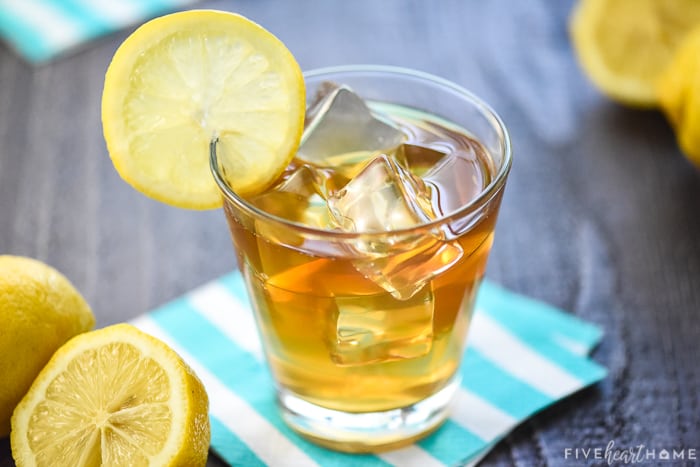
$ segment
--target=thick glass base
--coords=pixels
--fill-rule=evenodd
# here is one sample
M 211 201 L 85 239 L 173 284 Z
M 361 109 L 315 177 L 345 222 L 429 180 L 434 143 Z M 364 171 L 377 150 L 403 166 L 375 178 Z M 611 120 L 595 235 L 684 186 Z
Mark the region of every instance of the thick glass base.
M 409 444 L 431 433 L 447 418 L 450 404 L 459 385 L 460 378 L 455 377 L 440 391 L 421 401 L 409 406 L 380 412 L 362 413 L 351 413 L 328 409 L 305 401 L 286 389 L 278 389 L 278 400 L 283 418 L 294 430 L 316 443 L 328 448 L 340 451 L 357 453 L 383 451 Z

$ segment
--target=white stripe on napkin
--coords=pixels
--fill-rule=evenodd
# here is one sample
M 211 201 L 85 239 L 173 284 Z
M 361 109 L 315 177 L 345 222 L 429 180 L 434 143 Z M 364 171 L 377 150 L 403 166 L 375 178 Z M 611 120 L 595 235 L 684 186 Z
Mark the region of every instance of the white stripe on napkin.
M 252 354 L 260 360 L 264 357 L 254 318 L 247 304 L 243 303 L 231 293 L 219 282 L 213 282 L 198 288 L 188 295 L 188 299 L 194 308 L 230 339 L 244 350 Z
M 460 387 L 457 392 L 450 416 L 451 420 L 457 423 L 487 442 L 493 441 L 511 430 L 519 421 L 503 411 L 470 391 Z
M 148 316 L 140 316 L 130 323 L 147 333 L 165 342 L 187 362 L 203 383 L 209 396 L 210 406 L 210 413 L 214 416 L 242 441 L 254 452 L 259 459 L 269 465 L 317 466 L 318 464 L 260 415 L 242 399 L 228 388 L 194 358 L 181 346 L 169 336 Z
M 581 381 L 536 352 L 530 347 L 483 312 L 477 311 L 473 316 L 472 329 L 479 332 L 470 332 L 468 340 L 470 346 L 507 372 L 554 399 L 558 399 L 566 396 L 586 385 Z
M 432 456 L 426 451 L 414 444 L 400 449 L 376 454 L 378 457 L 392 465 L 404 467 L 444 467 L 444 464 Z

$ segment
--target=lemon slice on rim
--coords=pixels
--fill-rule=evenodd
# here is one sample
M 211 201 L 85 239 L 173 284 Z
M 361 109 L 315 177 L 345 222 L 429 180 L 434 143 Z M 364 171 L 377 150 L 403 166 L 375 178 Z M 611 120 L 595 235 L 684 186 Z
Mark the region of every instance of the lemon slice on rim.
M 227 181 L 233 190 L 242 195 L 260 192 L 278 177 L 291 160 L 298 146 L 303 128 L 305 101 L 304 81 L 300 68 L 289 50 L 273 35 L 258 25 L 239 15 L 214 10 L 193 10 L 163 16 L 147 22 L 127 38 L 116 52 L 106 73 L 102 101 L 102 119 L 104 135 L 110 156 L 121 177 L 147 196 L 178 207 L 203 209 L 220 207 L 222 200 L 209 166 L 209 142 L 217 136 L 226 148 Z
M 657 105 L 656 81 L 670 61 L 677 47 L 692 27 L 700 22 L 700 2 L 696 0 L 661 1 L 657 0 L 581 0 L 573 13 L 570 30 L 573 44 L 581 66 L 594 84 L 608 96 L 624 104 L 641 107 L 652 107 Z
M 173 350 L 162 342 L 128 324 L 120 324 L 76 336 L 59 349 L 40 373 L 14 412 L 12 419 L 11 443 L 13 456 L 18 466 L 45 466 L 64 465 L 77 466 L 116 465 L 203 466 L 206 462 L 210 437 L 207 394 L 200 380 Z

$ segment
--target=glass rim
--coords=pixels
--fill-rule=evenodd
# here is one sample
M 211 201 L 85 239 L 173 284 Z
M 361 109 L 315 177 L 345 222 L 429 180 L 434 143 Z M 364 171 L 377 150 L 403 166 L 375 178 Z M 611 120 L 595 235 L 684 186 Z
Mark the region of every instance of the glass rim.
M 305 79 L 340 73 L 357 75 L 371 73 L 381 74 L 401 78 L 411 78 L 445 88 L 460 95 L 476 107 L 498 133 L 499 138 L 503 145 L 502 160 L 498 171 L 489 184 L 474 198 L 449 214 L 424 223 L 402 229 L 360 232 L 353 232 L 316 228 L 273 215 L 251 204 L 233 191 L 219 171 L 216 146 L 219 138 L 213 138 L 210 143 L 210 167 L 215 180 L 223 196 L 238 208 L 250 215 L 294 230 L 304 235 L 322 238 L 349 239 L 410 235 L 421 231 L 437 228 L 463 218 L 487 203 L 493 198 L 504 185 L 512 164 L 512 150 L 510 136 L 506 127 L 499 115 L 485 102 L 467 89 L 448 80 L 426 72 L 398 66 L 358 64 L 336 66 L 313 69 L 303 73 Z

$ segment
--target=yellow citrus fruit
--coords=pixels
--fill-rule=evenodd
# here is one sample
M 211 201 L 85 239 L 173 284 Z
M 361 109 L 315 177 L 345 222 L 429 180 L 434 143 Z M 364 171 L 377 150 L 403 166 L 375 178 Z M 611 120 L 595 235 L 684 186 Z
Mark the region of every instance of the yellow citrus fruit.
M 685 154 L 700 169 L 700 27 L 696 27 L 687 37 L 679 48 L 670 64 L 658 81 L 658 92 L 660 104 L 674 128 L 679 145 Z
M 684 37 L 700 20 L 700 0 L 580 0 L 571 18 L 570 30 L 575 50 L 582 67 L 593 83 L 608 96 L 624 104 L 642 107 L 657 106 L 656 81 L 671 60 L 674 52 Z
M 34 379 L 55 351 L 73 336 L 92 329 L 95 319 L 87 303 L 66 277 L 53 268 L 39 261 L 24 257 L 0 255 L 0 438 L 10 434 L 10 418 L 15 407 L 28 390 Z
M 222 204 L 222 199 L 210 170 L 209 153 L 210 141 L 216 137 L 226 149 L 227 181 L 238 194 L 247 195 L 263 190 L 279 176 L 291 160 L 299 144 L 304 123 L 305 93 L 302 73 L 292 54 L 276 37 L 255 23 L 239 15 L 220 11 L 192 10 L 159 17 L 146 23 L 129 36 L 117 50 L 106 72 L 102 100 L 102 124 L 108 151 L 116 169 L 127 182 L 146 195 L 174 206 L 196 209 L 216 208 Z
M 74 337 L 58 350 L 38 376 L 14 412 L 12 419 L 11 449 L 18 466 L 149 466 L 203 466 L 206 462 L 210 437 L 207 394 L 200 380 L 175 352 L 161 341 L 127 324 L 119 324 Z

